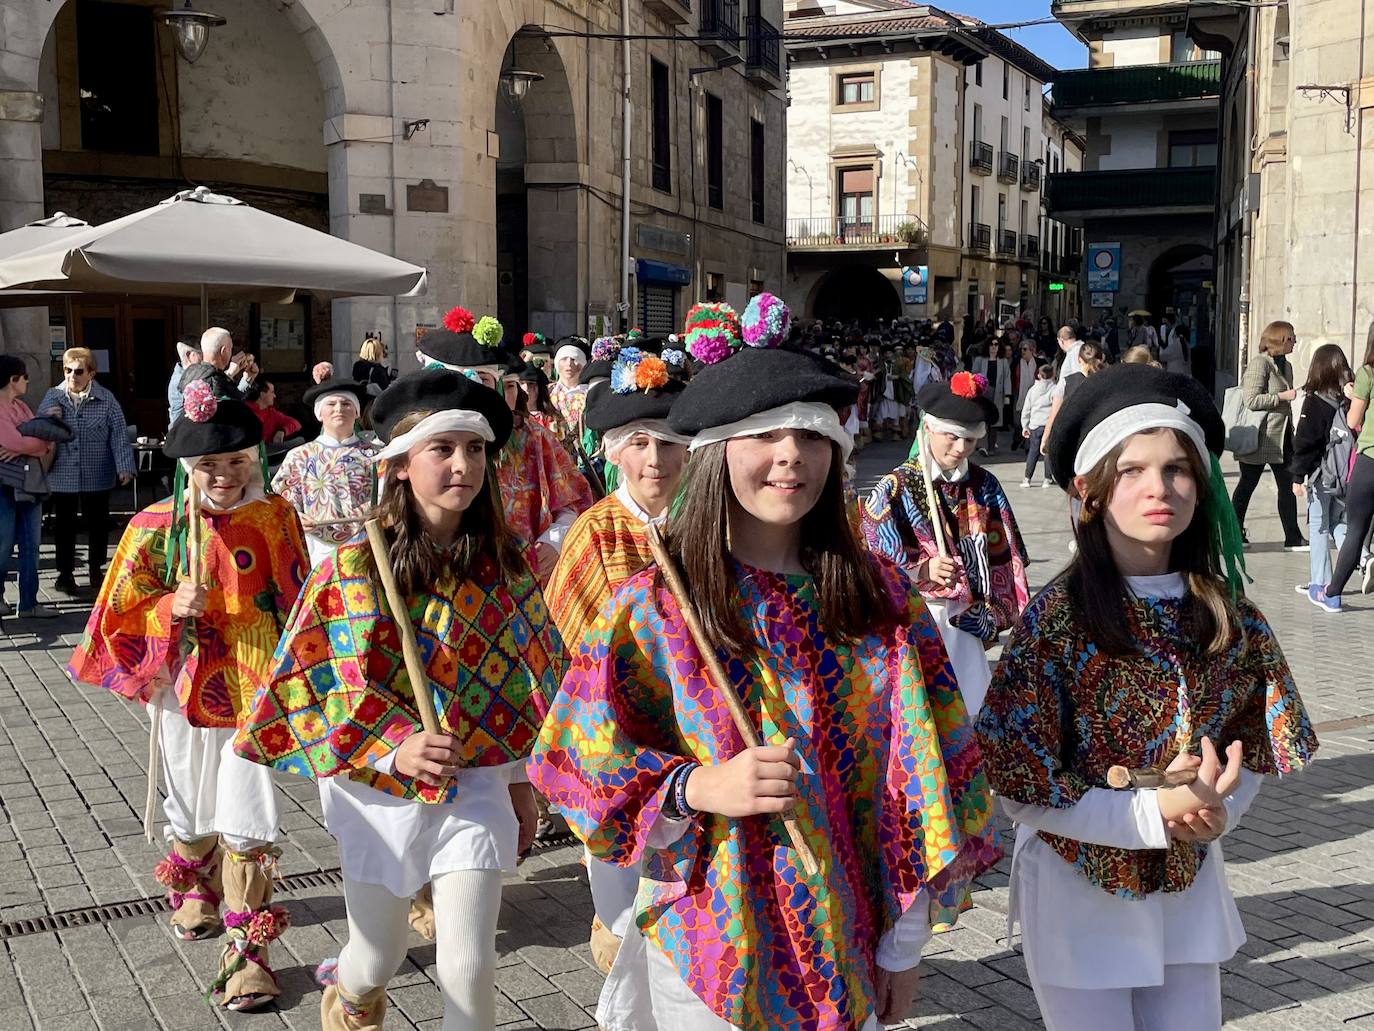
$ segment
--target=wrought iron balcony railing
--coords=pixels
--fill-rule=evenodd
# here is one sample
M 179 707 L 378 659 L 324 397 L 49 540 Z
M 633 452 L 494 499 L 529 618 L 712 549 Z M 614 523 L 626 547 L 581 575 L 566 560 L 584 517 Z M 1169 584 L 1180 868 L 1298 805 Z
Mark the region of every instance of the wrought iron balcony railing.
M 704 0 L 701 11 L 699 35 L 717 41 L 733 48 L 738 48 L 740 39 L 740 7 L 739 0 Z
M 787 220 L 786 231 L 787 246 L 792 249 L 819 249 L 881 247 L 920 247 L 928 242 L 928 229 L 918 217 L 898 213 L 866 218 L 843 216 L 812 218 L 791 218 Z
M 982 174 L 990 174 L 993 169 L 994 151 L 990 144 L 975 140 L 970 143 L 970 152 L 969 156 L 970 168 L 975 172 Z
M 1042 166 L 1035 162 L 1025 162 L 1021 170 L 1021 185 L 1023 189 L 1034 192 L 1040 189 L 1042 177 Z
M 998 164 L 998 179 L 1004 182 L 1017 183 L 1019 172 L 1019 157 L 1015 154 L 1004 150 L 999 153 Z
M 776 79 L 780 77 L 780 37 L 777 29 L 772 23 L 758 15 L 748 15 L 746 19 L 746 71 L 750 73 L 760 71 Z
M 1211 207 L 1215 200 L 1216 169 L 1212 166 L 1108 171 L 1055 173 L 1046 178 L 1045 204 L 1050 214 L 1080 211 L 1115 209 Z
M 1034 261 L 1039 261 L 1039 238 L 1037 235 L 1025 234 L 1022 239 L 1021 256 L 1023 260 Z
M 998 255 L 1016 257 L 1018 249 L 1018 235 L 1015 231 L 1003 229 L 998 231 L 997 248 Z
M 992 232 L 991 228 L 988 224 L 974 222 L 969 225 L 968 249 L 975 252 L 990 253 Z

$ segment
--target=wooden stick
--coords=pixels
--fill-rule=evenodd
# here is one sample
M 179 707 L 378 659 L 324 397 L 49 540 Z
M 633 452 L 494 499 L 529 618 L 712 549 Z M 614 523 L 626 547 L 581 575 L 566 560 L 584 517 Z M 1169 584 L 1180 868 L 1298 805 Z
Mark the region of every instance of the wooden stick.
M 401 641 L 404 662 L 424 731 L 428 734 L 437 735 L 442 734 L 432 700 L 413 625 L 410 620 L 405 600 L 401 594 L 392 570 L 386 541 L 379 520 L 374 519 L 364 522 L 374 562 L 378 570 L 389 607 Z
M 1166 788 L 1189 785 L 1197 780 L 1197 770 L 1163 771 L 1151 768 L 1133 769 L 1118 765 L 1110 768 L 1107 775 L 1107 781 L 1110 787 L 1116 789 L 1139 789 Z
M 200 492 L 193 478 L 188 475 L 189 505 L 189 520 L 187 544 L 188 577 L 193 586 L 200 587 L 202 582 L 201 527 L 201 501 Z
M 934 461 L 928 447 L 928 439 L 923 426 L 918 429 L 921 443 L 921 468 L 927 500 L 930 520 L 932 524 L 938 550 L 941 558 L 949 558 L 949 552 L 944 533 L 943 514 L 934 488 L 930 465 Z
M 651 523 L 647 528 L 647 537 L 653 556 L 682 615 L 694 644 L 705 663 L 709 679 L 725 703 L 735 725 L 748 748 L 759 747 L 765 744 L 746 712 L 740 699 L 708 641 L 673 560 L 665 548 L 657 526 Z M 790 841 L 806 874 L 815 877 L 819 871 L 818 860 L 803 836 L 795 815 L 783 814 L 782 819 Z

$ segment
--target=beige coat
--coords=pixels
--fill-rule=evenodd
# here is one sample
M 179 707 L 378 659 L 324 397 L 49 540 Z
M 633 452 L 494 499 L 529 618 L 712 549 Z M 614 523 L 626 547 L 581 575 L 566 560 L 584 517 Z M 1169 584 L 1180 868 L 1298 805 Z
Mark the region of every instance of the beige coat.
M 1290 401 L 1279 399 L 1279 393 L 1293 388 L 1293 373 L 1291 364 L 1285 362 L 1283 368 L 1268 354 L 1260 353 L 1247 366 L 1242 383 L 1244 397 L 1249 410 L 1266 413 L 1260 431 L 1260 445 L 1256 451 L 1238 458 L 1242 464 L 1257 465 L 1286 462 L 1285 441 L 1291 436 L 1292 410 Z

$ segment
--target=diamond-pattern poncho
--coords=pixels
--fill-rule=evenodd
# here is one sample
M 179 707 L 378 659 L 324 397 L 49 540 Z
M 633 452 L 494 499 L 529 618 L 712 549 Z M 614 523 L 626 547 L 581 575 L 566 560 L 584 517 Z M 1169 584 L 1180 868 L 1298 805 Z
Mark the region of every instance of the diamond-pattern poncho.
M 272 655 L 309 566 L 298 520 L 289 503 L 272 494 L 225 513 L 202 508 L 203 583 L 207 586 L 207 611 L 192 622 L 173 617 L 171 609 L 176 583 L 166 583 L 168 536 L 174 504 L 169 497 L 135 515 L 123 533 L 80 642 L 68 663 L 68 673 L 76 680 L 105 687 L 129 699 L 147 701 L 160 685 L 174 684 L 181 708 L 192 727 L 236 727 L 271 668 Z
M 803 762 L 796 818 L 821 863 L 818 878 L 809 883 L 778 819 L 701 815 L 675 844 L 657 851 L 647 844 L 673 773 L 687 762 L 723 763 L 745 747 L 722 701 L 708 685 L 703 661 L 689 636 L 678 608 L 651 565 L 622 584 L 579 645 L 530 765 L 532 781 L 562 813 L 595 857 L 623 866 L 644 865 L 635 917 L 651 946 L 663 951 L 695 994 L 719 1017 L 743 1028 L 858 1029 L 872 1011 L 876 945 L 923 888 L 930 890 L 932 923 L 948 926 L 966 900 L 968 882 L 1001 855 L 989 821 L 991 802 L 975 741 L 936 627 L 905 574 L 882 562 L 885 585 L 907 614 L 901 625 L 848 644 L 830 640 L 819 627 L 813 580 L 736 566 L 741 615 L 759 651 L 721 659 L 765 741 L 796 737 Z
M 377 771 L 369 764 L 389 753 L 421 725 L 414 692 L 404 665 L 399 634 L 375 577 L 367 538 L 361 534 L 313 571 L 276 653 L 271 676 L 235 740 L 235 751 L 252 761 L 316 779 L 343 774 L 384 792 L 429 803 L 453 801 L 457 786 L 451 778 L 437 787 Z M 493 562 L 482 560 L 470 579 L 460 582 L 447 571 L 430 590 L 406 599 L 428 680 L 422 702 L 436 707 L 442 731 L 456 736 L 464 767 L 500 765 L 528 756 L 565 667 L 562 644 L 532 575 L 502 583 Z

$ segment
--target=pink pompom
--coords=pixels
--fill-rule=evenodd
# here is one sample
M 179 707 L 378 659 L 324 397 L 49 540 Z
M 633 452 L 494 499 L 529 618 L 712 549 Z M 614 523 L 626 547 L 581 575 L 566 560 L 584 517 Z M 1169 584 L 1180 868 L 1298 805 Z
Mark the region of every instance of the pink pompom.
M 184 415 L 194 422 L 201 423 L 209 421 L 216 414 L 218 403 L 207 380 L 197 380 L 187 386 L 183 393 Z

